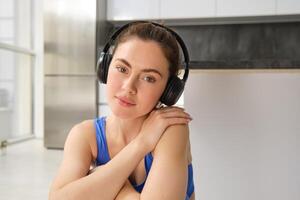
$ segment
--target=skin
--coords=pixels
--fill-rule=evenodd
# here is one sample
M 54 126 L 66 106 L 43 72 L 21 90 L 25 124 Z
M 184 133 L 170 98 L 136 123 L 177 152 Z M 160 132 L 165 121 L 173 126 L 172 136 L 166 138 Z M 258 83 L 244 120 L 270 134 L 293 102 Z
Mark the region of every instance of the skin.
M 49 199 L 105 199 L 109 200 L 113 199 L 122 200 L 130 199 L 149 200 L 147 199 L 181 200 L 185 198 L 187 182 L 187 165 L 191 160 L 189 144 L 188 124 L 192 118 L 182 109 L 174 106 L 157 109 L 155 107 L 166 85 L 168 77 L 168 63 L 160 47 L 156 42 L 143 40 L 134 37 L 118 45 L 109 69 L 107 84 L 107 98 L 112 114 L 106 118 L 106 132 L 107 142 L 111 159 L 107 164 L 96 167 L 91 174 L 87 175 L 92 161 L 96 159 L 97 153 L 96 135 L 93 120 L 88 120 L 74 126 L 70 132 L 65 144 L 64 157 L 56 177 L 52 184 L 49 195 Z M 151 151 L 154 159 L 143 190 L 141 194 L 135 191 L 128 179 L 139 184 L 145 179 L 144 156 Z M 125 97 L 135 105 L 128 107 L 120 102 L 119 97 Z

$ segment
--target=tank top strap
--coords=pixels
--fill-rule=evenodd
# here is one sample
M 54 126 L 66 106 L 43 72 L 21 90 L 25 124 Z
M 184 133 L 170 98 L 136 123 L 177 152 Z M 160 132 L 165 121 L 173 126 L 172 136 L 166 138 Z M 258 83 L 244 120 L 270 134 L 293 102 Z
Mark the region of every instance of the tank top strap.
M 191 162 L 188 166 L 188 181 L 187 194 L 190 200 L 191 195 L 194 193 L 194 180 L 193 175 L 194 177 L 193 172 L 193 167 Z
M 107 145 L 105 129 L 106 125 L 106 117 L 95 118 L 96 139 L 97 141 L 97 155 L 96 164 L 97 166 L 100 165 L 106 164 L 110 159 Z

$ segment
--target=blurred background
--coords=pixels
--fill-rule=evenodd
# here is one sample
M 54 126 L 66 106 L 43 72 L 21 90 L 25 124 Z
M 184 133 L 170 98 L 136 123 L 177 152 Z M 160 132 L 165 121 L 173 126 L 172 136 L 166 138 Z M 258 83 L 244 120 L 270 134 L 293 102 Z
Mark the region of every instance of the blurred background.
M 62 158 L 64 142 L 69 131 L 73 125 L 84 120 L 110 114 L 105 95 L 105 86 L 98 83 L 95 76 L 96 62 L 105 43 L 112 32 L 123 24 L 135 20 L 150 20 L 170 26 L 183 38 L 190 53 L 190 75 L 184 92 L 177 104 L 185 108 L 194 119 L 190 125 L 190 136 L 193 159 L 196 199 L 215 200 L 267 200 L 300 200 L 300 194 L 300 49 L 300 0 L 182 0 L 109 0 L 0 0 L 0 199 L 47 199 L 49 187 Z

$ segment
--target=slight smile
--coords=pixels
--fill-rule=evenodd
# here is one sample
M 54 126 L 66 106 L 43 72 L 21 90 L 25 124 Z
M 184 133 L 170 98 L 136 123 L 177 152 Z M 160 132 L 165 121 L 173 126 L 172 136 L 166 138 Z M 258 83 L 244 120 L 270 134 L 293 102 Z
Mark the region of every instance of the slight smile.
M 127 107 L 134 106 L 135 104 L 131 102 L 127 99 L 123 97 L 115 97 L 117 98 L 120 105 Z

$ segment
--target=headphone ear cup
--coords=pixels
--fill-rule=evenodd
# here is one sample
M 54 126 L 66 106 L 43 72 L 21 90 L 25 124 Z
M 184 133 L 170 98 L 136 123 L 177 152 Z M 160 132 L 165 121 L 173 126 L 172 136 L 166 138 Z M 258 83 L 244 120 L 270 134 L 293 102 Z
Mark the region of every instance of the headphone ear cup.
M 99 60 L 97 67 L 97 76 L 100 82 L 106 84 L 107 82 L 107 78 L 109 66 L 112 59 L 112 55 L 108 53 L 104 53 L 102 52 L 100 57 Z
M 184 89 L 185 83 L 181 79 L 176 76 L 172 76 L 168 81 L 167 85 L 160 99 L 160 101 L 164 104 L 168 106 L 174 105 L 177 102 L 181 95 Z

